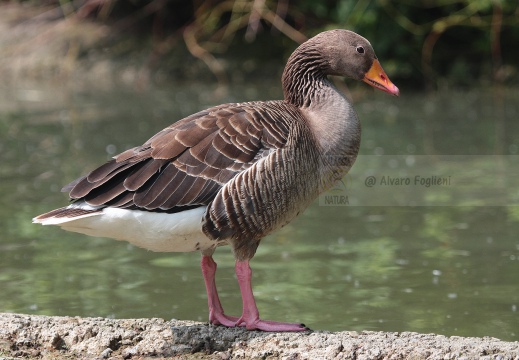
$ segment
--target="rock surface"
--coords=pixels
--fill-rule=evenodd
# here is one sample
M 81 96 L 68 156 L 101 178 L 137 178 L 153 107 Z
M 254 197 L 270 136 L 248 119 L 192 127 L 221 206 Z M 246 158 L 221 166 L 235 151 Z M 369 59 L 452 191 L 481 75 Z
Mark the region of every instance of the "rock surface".
M 144 359 L 161 358 L 200 359 L 426 359 L 519 359 L 519 342 L 506 342 L 493 338 L 476 338 L 448 337 L 434 334 L 367 332 L 344 332 L 268 333 L 227 328 L 189 321 L 154 319 L 121 319 L 58 317 L 2 313 L 0 317 L 0 360 L 8 360 L 22 358 L 45 359 Z

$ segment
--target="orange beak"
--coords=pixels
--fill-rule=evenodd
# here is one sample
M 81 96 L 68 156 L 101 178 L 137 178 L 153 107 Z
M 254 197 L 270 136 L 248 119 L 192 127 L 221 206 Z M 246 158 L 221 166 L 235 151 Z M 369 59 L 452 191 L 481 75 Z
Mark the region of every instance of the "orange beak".
M 399 89 L 391 82 L 382 68 L 379 61 L 375 59 L 371 67 L 365 75 L 363 81 L 374 87 L 378 89 L 396 96 L 399 96 Z

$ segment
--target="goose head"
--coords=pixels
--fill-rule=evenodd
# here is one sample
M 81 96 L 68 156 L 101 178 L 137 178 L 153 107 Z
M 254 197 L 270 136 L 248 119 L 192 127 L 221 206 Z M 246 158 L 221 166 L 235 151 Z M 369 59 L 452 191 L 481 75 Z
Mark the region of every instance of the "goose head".
M 285 68 L 282 80 L 286 99 L 296 104 L 305 104 L 304 98 L 310 93 L 309 89 L 314 88 L 314 84 L 328 75 L 342 76 L 365 82 L 378 89 L 396 96 L 400 95 L 399 90 L 389 79 L 382 67 L 369 41 L 354 32 L 346 30 L 331 30 L 320 33 L 299 46 L 290 57 Z
M 319 49 L 329 67 L 325 72 L 326 75 L 332 75 L 348 77 L 357 80 L 362 81 L 378 89 L 396 96 L 399 96 L 399 89 L 389 80 L 380 63 L 370 42 L 363 37 L 351 31 L 345 30 L 332 30 L 321 33 L 308 41 Z

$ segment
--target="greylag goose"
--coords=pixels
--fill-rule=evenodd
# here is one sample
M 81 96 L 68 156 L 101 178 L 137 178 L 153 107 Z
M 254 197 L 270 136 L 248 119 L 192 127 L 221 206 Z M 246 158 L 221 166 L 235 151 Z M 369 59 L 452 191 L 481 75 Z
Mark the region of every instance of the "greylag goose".
M 344 30 L 331 30 L 319 34 L 299 46 L 289 58 L 282 77 L 284 100 L 224 104 L 193 114 L 160 131 L 142 145 L 123 152 L 108 162 L 63 188 L 73 201 L 70 205 L 35 217 L 32 221 L 45 225 L 57 225 L 66 230 L 89 235 L 124 240 L 143 248 L 159 252 L 181 252 L 202 251 L 201 267 L 207 291 L 210 323 L 231 327 L 238 326 L 266 331 L 307 331 L 303 324 L 275 322 L 260 319 L 252 290 L 250 261 L 263 237 L 288 223 L 304 210 L 320 193 L 328 189 L 345 175 L 355 160 L 360 146 L 360 124 L 351 103 L 328 80 L 327 75 L 336 75 L 361 80 L 382 91 L 398 96 L 400 91 L 388 78 L 381 66 L 370 43 L 358 34 Z M 216 264 L 212 257 L 216 247 L 230 244 L 235 258 L 235 269 L 243 303 L 243 311 L 240 317 L 226 315 L 219 300 L 215 283 Z

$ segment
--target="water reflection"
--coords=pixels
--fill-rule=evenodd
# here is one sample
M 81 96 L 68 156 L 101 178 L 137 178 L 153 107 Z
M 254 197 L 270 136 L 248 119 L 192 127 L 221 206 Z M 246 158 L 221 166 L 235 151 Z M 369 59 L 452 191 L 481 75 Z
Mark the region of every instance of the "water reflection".
M 439 190 L 431 187 L 425 206 L 355 206 L 351 203 L 338 206 L 323 206 L 317 201 L 298 219 L 264 241 L 253 261 L 254 285 L 262 317 L 290 321 L 301 321 L 315 329 L 413 331 L 472 336 L 492 336 L 507 340 L 518 340 L 519 272 L 519 206 L 482 206 L 478 203 L 450 203 Z M 174 120 L 213 104 L 210 89 L 191 84 L 171 89 L 158 89 L 146 94 L 120 93 L 70 93 L 51 103 L 48 91 L 14 93 L 5 97 L 18 96 L 17 105 L 1 106 L 0 119 L 2 162 L 0 169 L 0 195 L 4 202 L 0 210 L 0 285 L 0 310 L 37 314 L 124 317 L 154 317 L 207 320 L 207 307 L 198 254 L 156 254 L 111 240 L 92 238 L 30 223 L 33 216 L 64 204 L 67 197 L 58 191 L 61 187 L 117 152 L 141 143 Z M 456 166 L 455 170 L 480 181 L 486 171 L 495 171 L 496 163 L 493 155 L 499 138 L 503 155 L 516 155 L 519 142 L 516 115 L 519 111 L 517 91 L 505 92 L 502 126 L 506 136 L 497 136 L 492 95 L 472 90 L 467 93 L 448 92 L 429 99 L 414 94 L 396 100 L 374 92 L 356 102 L 363 125 L 362 154 L 374 159 L 360 157 L 350 176 L 362 176 L 381 167 L 378 160 L 389 156 L 474 155 L 474 161 Z M 241 312 L 241 302 L 233 271 L 233 259 L 228 248 L 220 248 L 215 256 L 220 268 L 217 283 L 225 307 L 230 314 Z M 222 101 L 239 101 L 282 96 L 272 83 L 257 84 L 255 91 L 237 88 Z M 517 182 L 505 185 L 512 194 L 518 194 Z M 445 162 L 436 162 L 439 171 L 452 171 Z M 508 171 L 517 171 L 517 163 L 503 163 Z M 475 201 L 486 195 L 484 190 L 471 194 Z

